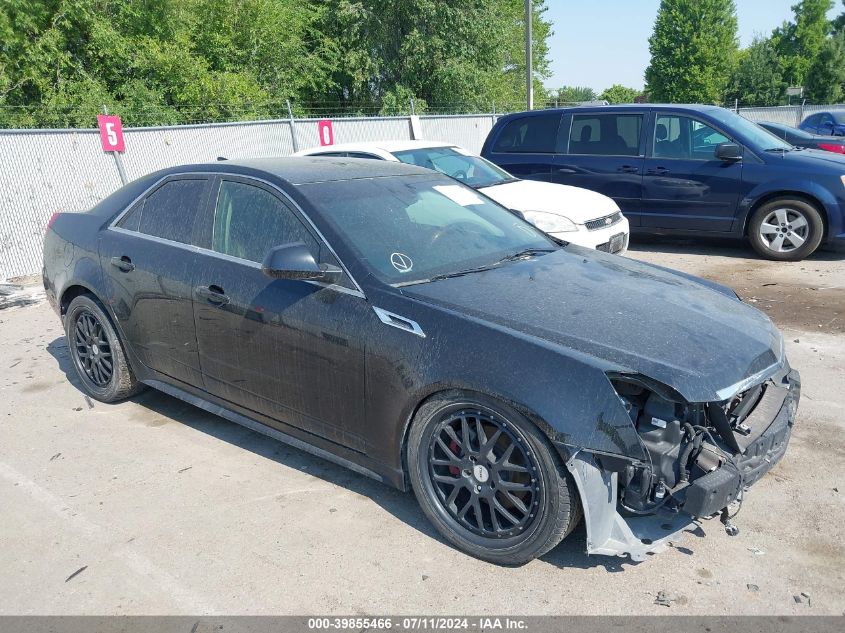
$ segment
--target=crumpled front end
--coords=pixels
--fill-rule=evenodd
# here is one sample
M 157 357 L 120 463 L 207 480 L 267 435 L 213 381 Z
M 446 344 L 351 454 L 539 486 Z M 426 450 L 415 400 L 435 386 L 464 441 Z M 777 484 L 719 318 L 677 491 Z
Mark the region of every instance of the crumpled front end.
M 726 390 L 723 400 L 701 403 L 688 403 L 670 388 L 634 376 L 614 375 L 609 378 L 638 433 L 646 456 L 645 460 L 567 448 L 567 467 L 578 487 L 584 507 L 588 554 L 629 555 L 636 561 L 661 550 L 699 519 L 720 515 L 728 534 L 738 533 L 728 507 L 742 500 L 746 491 L 784 456 L 794 422 L 801 391 L 799 374 L 784 361 L 768 377 L 738 386 L 742 391 Z

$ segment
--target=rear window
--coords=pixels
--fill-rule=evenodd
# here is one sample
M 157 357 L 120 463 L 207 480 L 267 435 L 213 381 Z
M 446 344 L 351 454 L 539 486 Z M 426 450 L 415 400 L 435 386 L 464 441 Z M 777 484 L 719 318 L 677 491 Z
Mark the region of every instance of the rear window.
M 634 156 L 639 155 L 639 149 L 643 115 L 639 114 L 583 114 L 573 116 L 571 129 L 569 149 L 570 154 L 612 155 L 619 156 Z
M 118 224 L 121 228 L 140 232 L 144 234 L 187 244 L 192 243 L 193 229 L 197 214 L 203 202 L 207 179 L 181 179 L 167 182 L 152 193 L 140 204 L 136 205 Z
M 493 152 L 513 153 L 554 153 L 560 119 L 560 114 L 549 114 L 517 118 L 504 125 L 492 149 Z

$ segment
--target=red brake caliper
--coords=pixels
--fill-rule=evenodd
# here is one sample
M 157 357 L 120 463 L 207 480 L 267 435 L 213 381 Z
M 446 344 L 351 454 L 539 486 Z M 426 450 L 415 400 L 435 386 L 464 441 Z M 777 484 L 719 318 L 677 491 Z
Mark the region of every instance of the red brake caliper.
M 450 444 L 450 449 L 456 456 L 460 457 L 457 443 L 453 439 Z M 449 470 L 450 474 L 454 475 L 458 475 L 460 473 L 460 469 L 456 466 L 449 466 Z

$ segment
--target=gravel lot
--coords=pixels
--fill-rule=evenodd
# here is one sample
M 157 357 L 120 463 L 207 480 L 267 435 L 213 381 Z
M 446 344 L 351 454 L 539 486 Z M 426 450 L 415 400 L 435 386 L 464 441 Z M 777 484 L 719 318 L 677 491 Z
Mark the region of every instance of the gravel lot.
M 842 254 L 822 253 L 804 262 L 786 264 L 755 260 L 749 250 L 723 243 L 657 240 L 635 244 L 629 256 L 702 275 L 733 286 L 743 298 L 769 313 L 785 333 L 790 362 L 803 373 L 803 397 L 792 442 L 784 460 L 752 489 L 737 520 L 742 534 L 728 538 L 718 521 L 706 521 L 672 548 L 637 565 L 622 559 L 585 556 L 583 526 L 547 556 L 520 568 L 501 568 L 466 557 L 441 541 L 427 523 L 412 497 L 152 391 L 117 406 L 89 401 L 76 386 L 58 318 L 44 301 L 0 310 L 0 575 L 0 614 L 798 614 L 842 614 L 845 609 L 845 303 L 845 261 Z M 654 604 L 660 590 L 670 595 L 669 607 Z

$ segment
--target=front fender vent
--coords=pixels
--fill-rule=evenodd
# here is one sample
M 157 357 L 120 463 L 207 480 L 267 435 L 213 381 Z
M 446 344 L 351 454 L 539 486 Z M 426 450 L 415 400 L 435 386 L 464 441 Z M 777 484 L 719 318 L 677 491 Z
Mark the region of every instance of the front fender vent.
M 423 338 L 427 337 L 424 332 L 417 322 L 397 314 L 385 310 L 373 305 L 373 310 L 381 321 L 385 324 L 414 334 Z

